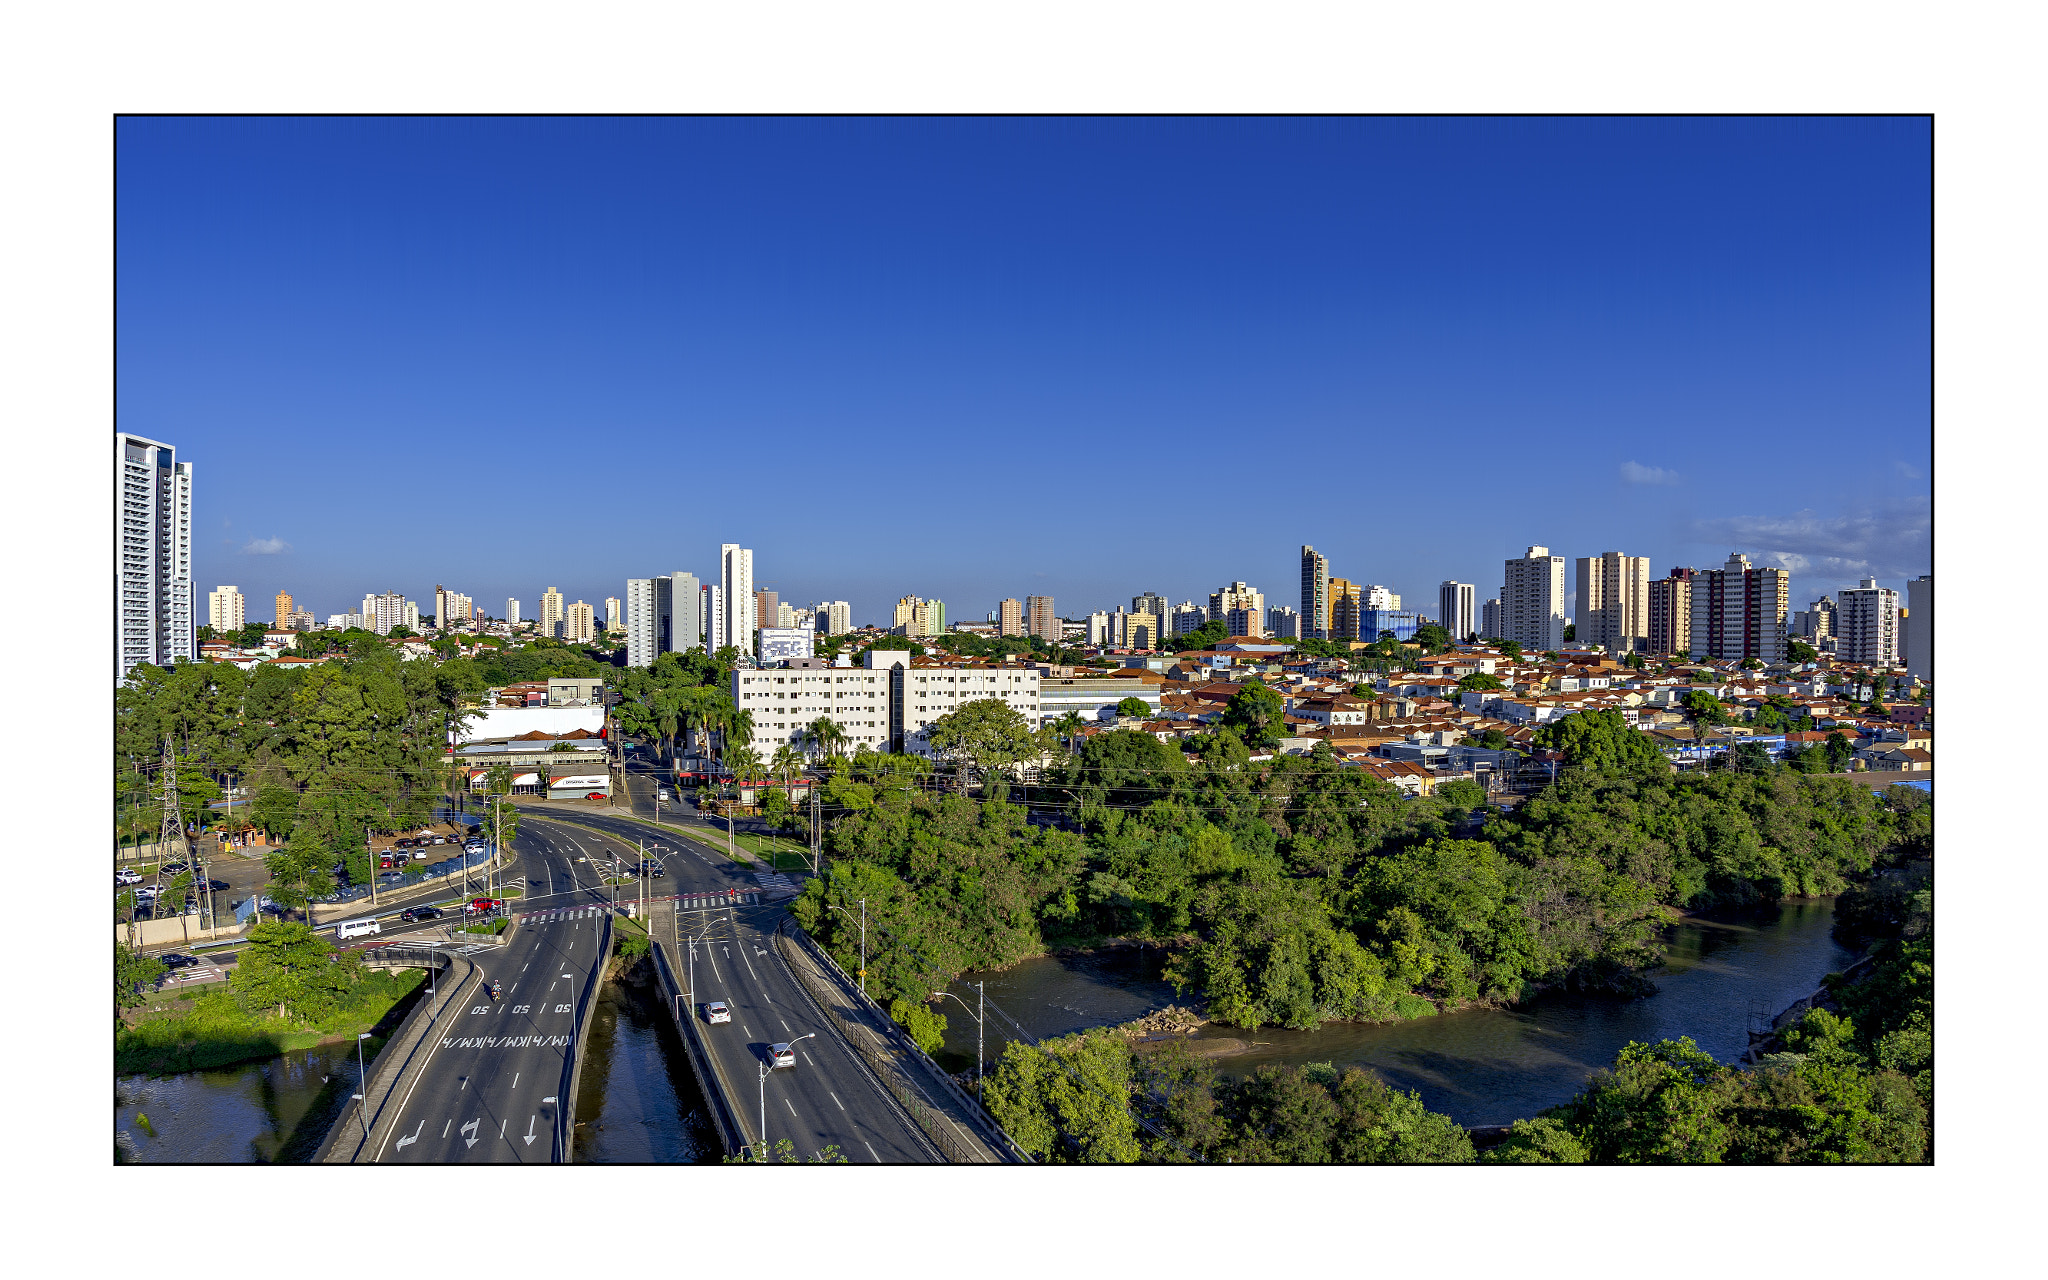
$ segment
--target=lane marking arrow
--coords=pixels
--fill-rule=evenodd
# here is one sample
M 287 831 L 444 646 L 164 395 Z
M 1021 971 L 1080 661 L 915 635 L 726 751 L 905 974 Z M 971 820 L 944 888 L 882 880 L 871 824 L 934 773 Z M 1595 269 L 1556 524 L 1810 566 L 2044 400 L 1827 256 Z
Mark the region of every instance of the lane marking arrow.
M 480 1139 L 475 1135 L 479 1128 L 480 1119 L 473 1119 L 459 1128 L 459 1132 L 463 1134 L 468 1147 L 473 1147 Z
M 423 1118 L 412 1136 L 399 1138 L 396 1144 L 396 1149 L 401 1150 L 405 1146 L 417 1141 L 421 1130 L 424 1124 Z
M 535 1120 L 535 1116 L 530 1115 L 529 1132 L 524 1137 L 525 1143 L 530 1146 L 535 1138 L 534 1130 Z

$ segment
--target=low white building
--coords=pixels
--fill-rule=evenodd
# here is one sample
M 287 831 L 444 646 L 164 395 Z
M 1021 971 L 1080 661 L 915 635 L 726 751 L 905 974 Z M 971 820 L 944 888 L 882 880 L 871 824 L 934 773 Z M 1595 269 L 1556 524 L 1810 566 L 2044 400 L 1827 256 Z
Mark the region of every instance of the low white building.
M 734 672 L 732 690 L 736 707 L 749 713 L 753 723 L 752 748 L 766 760 L 781 745 L 807 749 L 806 728 L 821 717 L 832 719 L 846 735 L 846 748 L 926 754 L 930 724 L 967 702 L 993 697 L 1016 709 L 1034 730 L 1041 723 L 1038 671 L 1022 665 L 992 667 L 958 663 L 914 663 L 908 650 L 870 649 L 863 657 L 863 667 L 835 666 L 822 659 L 798 659 L 759 669 L 741 669 Z

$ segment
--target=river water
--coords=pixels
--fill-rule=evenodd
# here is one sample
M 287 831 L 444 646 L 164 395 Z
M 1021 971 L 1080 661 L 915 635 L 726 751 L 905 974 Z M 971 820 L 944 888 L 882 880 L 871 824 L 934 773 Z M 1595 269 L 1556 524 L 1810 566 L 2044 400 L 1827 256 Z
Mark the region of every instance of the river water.
M 357 1068 L 353 1045 L 339 1044 L 298 1051 L 257 1063 L 157 1077 L 138 1075 L 117 1076 L 115 1092 L 116 1142 L 124 1157 L 139 1163 L 255 1163 L 306 1160 L 357 1089 Z
M 724 1155 L 674 1024 L 645 989 L 614 981 L 605 985 L 595 1010 L 579 1087 L 573 1157 L 576 1163 L 716 1163 Z
M 1313 1031 L 1205 1027 L 1195 1042 L 1232 1038 L 1247 1044 L 1247 1051 L 1216 1059 L 1220 1072 L 1239 1077 L 1264 1064 L 1332 1063 L 1367 1067 L 1390 1084 L 1418 1092 L 1427 1106 L 1469 1126 L 1505 1124 L 1566 1100 L 1627 1043 L 1689 1036 L 1718 1059 L 1730 1062 L 1744 1053 L 1753 1010 L 1770 1016 L 1816 989 L 1824 975 L 1848 966 L 1855 954 L 1832 941 L 1833 899 L 1791 900 L 1769 915 L 1729 921 L 1691 920 L 1669 931 L 1666 966 L 1649 974 L 1660 992 L 1634 1001 L 1554 994 L 1515 1011 L 1476 1009 L 1391 1024 L 1332 1023 Z M 1000 971 L 967 974 L 951 990 L 973 1005 L 972 980 L 985 981 L 987 997 L 1034 1036 L 1045 1037 L 1126 1021 L 1183 1000 L 1159 976 L 1165 957 L 1155 949 L 1123 949 L 1086 956 L 1040 958 Z M 975 1021 L 947 999 L 946 1065 L 964 1068 L 975 1054 Z M 986 1053 L 993 1061 L 1002 1050 L 991 1021 Z

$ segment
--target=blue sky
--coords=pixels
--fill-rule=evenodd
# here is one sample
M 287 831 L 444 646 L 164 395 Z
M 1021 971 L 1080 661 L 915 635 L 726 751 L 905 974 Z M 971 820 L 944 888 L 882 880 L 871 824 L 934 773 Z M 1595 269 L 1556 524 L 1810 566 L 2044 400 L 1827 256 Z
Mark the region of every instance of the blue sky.
M 1611 550 L 1710 568 L 1735 549 L 1794 570 L 1794 605 L 1872 573 L 1891 586 L 1931 569 L 1931 132 L 1926 122 L 1874 120 L 128 120 L 117 126 L 117 389 L 120 426 L 175 443 L 196 467 L 197 575 L 267 600 L 282 588 L 324 616 L 386 588 L 429 599 L 435 582 L 468 592 L 495 615 L 513 595 L 532 613 L 546 585 L 597 604 L 631 577 L 682 569 L 714 577 L 719 542 L 753 546 L 759 583 L 795 600 L 848 599 L 864 623 L 905 593 L 944 598 L 954 618 L 982 617 L 1002 596 L 1050 593 L 1069 617 L 1154 589 L 1179 601 L 1241 578 L 1295 605 L 1301 543 L 1329 554 L 1335 572 L 1430 606 L 1444 577 L 1498 590 L 1502 560 L 1538 543 L 1571 557 Z

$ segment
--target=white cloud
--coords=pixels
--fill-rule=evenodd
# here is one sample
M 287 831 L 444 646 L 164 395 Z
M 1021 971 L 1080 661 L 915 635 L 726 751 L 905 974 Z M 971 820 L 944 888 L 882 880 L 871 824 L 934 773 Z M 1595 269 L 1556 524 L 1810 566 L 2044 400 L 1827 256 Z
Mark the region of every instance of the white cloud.
M 1680 480 L 1679 474 L 1674 471 L 1652 466 L 1645 466 L 1632 460 L 1623 462 L 1620 466 L 1620 473 L 1624 481 L 1631 484 L 1664 485 L 1677 485 Z
M 1907 480 L 1916 480 L 1922 478 L 1923 472 L 1917 467 L 1903 461 L 1895 461 L 1894 465 L 1899 474 Z
M 278 537 L 251 539 L 242 548 L 243 554 L 264 555 L 272 555 L 288 552 L 291 545 Z
M 1693 522 L 1692 536 L 1699 541 L 1749 553 L 1756 560 L 1784 568 L 1796 575 L 1812 575 L 1850 582 L 1867 576 L 1885 579 L 1915 576 L 1930 571 L 1931 516 L 1927 499 L 1909 499 L 1884 508 L 1822 518 L 1808 509 L 1785 516 L 1739 516 Z

